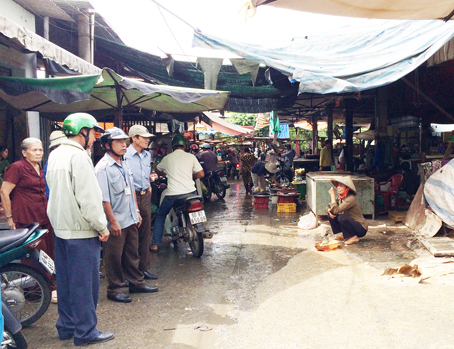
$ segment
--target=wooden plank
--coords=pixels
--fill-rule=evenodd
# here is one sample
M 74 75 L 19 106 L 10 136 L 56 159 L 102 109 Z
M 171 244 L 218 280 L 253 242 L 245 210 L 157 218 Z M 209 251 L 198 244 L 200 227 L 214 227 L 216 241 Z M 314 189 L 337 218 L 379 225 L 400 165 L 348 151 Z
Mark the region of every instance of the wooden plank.
M 420 235 L 416 235 L 417 239 L 431 252 L 433 256 L 438 257 L 454 257 L 454 240 L 450 238 L 446 237 L 432 238 L 425 238 Z
M 395 222 L 400 222 L 404 220 L 406 216 L 407 212 L 408 211 L 389 211 L 388 216 Z

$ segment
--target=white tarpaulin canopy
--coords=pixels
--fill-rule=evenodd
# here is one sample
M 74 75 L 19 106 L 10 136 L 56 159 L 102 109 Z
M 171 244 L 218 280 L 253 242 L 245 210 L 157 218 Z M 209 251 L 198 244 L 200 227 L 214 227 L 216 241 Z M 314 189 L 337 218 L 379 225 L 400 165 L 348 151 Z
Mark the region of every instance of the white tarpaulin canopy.
M 204 33 L 199 30 L 194 33 L 194 46 L 228 50 L 248 60 L 263 63 L 282 72 L 292 81 L 299 82 L 299 93 L 315 93 L 320 94 L 353 92 L 376 88 L 394 82 L 411 72 L 433 55 L 448 41 L 454 36 L 454 21 L 396 21 L 370 20 L 366 23 L 348 25 L 334 32 L 297 37 L 263 44 L 236 42 Z
M 254 6 L 266 3 L 271 6 L 294 10 L 339 16 L 367 18 L 388 19 L 406 19 L 417 20 L 438 19 L 448 17 L 454 9 L 454 1 L 450 0 L 341 0 L 276 0 L 272 1 L 266 0 L 253 0 L 251 1 Z

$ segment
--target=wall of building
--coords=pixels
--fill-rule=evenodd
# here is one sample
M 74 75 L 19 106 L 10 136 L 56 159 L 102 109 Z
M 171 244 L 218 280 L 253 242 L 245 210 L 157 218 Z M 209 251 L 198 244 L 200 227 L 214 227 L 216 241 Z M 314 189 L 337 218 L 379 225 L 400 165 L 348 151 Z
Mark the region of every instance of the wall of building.
M 21 26 L 23 26 L 30 31 L 35 32 L 35 18 L 34 14 L 28 11 L 24 8 L 12 0 L 0 0 L 0 8 L 1 10 L 0 15 L 7 18 L 12 21 Z

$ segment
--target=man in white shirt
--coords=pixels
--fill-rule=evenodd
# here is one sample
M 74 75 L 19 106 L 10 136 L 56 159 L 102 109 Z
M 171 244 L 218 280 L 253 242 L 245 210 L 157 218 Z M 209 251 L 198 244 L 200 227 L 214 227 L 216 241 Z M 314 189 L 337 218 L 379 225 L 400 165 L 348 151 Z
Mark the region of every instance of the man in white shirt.
M 188 141 L 181 135 L 176 135 L 172 140 L 172 146 L 174 150 L 171 154 L 167 155 L 158 165 L 156 169 L 157 174 L 162 176 L 167 175 L 167 188 L 166 195 L 160 205 L 156 218 L 150 251 L 157 253 L 159 246 L 162 242 L 165 221 L 166 217 L 172 208 L 175 201 L 182 196 L 188 194 L 192 193 L 196 194 L 196 190 L 194 180 L 196 178 L 203 178 L 204 172 L 199 162 L 194 155 L 184 152 Z

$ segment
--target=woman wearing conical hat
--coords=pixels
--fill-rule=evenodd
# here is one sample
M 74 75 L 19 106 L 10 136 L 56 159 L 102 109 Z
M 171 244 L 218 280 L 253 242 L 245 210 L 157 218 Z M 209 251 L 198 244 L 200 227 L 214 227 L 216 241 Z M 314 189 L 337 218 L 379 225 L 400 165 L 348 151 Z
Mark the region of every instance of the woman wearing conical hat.
M 345 240 L 345 245 L 351 245 L 359 242 L 359 238 L 363 237 L 366 235 L 368 227 L 367 222 L 362 214 L 356 198 L 356 189 L 350 176 L 344 176 L 332 181 L 333 187 L 330 188 L 329 192 L 331 199 L 330 207 L 327 211 L 329 220 L 333 233 L 334 234 L 340 234 L 335 237 L 336 240 Z M 338 199 L 336 199 L 336 188 L 337 190 Z

